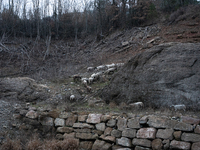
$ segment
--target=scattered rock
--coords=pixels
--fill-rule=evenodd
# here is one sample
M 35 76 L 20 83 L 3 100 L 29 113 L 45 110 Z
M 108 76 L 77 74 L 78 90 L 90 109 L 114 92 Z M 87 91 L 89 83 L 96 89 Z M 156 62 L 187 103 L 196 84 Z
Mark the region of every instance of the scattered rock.
M 136 137 L 136 130 L 134 129 L 126 128 L 122 131 L 122 135 L 123 137 L 132 138 Z
M 180 141 L 182 132 L 180 131 L 176 131 L 173 133 L 175 140 Z
M 161 139 L 154 139 L 152 142 L 152 149 L 155 150 L 161 150 L 163 146 L 162 141 Z
M 88 123 L 97 124 L 95 123 L 100 123 L 102 114 L 89 114 L 88 117 L 89 118 L 85 121 Z
M 190 142 L 200 142 L 200 134 L 188 133 L 183 133 L 181 137 L 182 142 L 183 141 Z
M 158 129 L 156 136 L 156 138 L 167 139 L 172 140 L 173 138 L 173 134 L 174 130 L 172 129 Z
M 123 131 L 126 127 L 127 129 L 127 119 L 119 117 L 117 123 L 118 130 Z

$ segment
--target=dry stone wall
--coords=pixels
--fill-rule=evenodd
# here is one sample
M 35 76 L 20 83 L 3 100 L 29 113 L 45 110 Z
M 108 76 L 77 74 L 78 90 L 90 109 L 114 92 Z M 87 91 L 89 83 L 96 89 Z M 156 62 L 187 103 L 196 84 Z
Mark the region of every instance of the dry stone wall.
M 21 116 L 23 113 L 23 121 L 25 120 L 26 125 L 28 124 L 37 127 L 41 126 L 45 129 L 54 128 L 56 134 L 56 138 L 61 140 L 67 138 L 74 138 L 79 139 L 79 145 L 81 150 L 110 150 L 108 149 L 117 150 L 166 150 L 170 149 L 193 150 L 200 150 L 200 119 L 187 116 L 175 117 L 160 116 L 152 115 L 140 116 L 129 113 L 126 114 L 112 113 L 107 114 L 93 113 L 63 112 L 54 116 L 52 112 L 45 112 L 41 113 L 34 109 L 35 110 L 29 110 L 25 112 L 21 110 Z

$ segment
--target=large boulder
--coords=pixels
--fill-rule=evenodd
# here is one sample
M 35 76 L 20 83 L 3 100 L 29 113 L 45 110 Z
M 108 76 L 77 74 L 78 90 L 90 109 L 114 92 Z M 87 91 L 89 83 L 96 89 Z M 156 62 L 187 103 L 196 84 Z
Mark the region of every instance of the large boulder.
M 145 106 L 151 105 L 156 107 L 165 106 L 169 106 L 173 104 L 184 104 L 188 107 L 197 106 L 197 103 L 200 98 L 200 66 L 200 43 L 165 43 L 153 47 L 136 55 L 123 66 L 121 70 L 114 74 L 113 78 L 111 79 L 110 84 L 103 89 L 101 95 L 104 100 L 108 103 L 111 101 L 114 101 L 118 103 L 123 102 L 131 103 L 133 102 L 142 101 Z
M 45 100 L 49 97 L 49 93 L 48 92 L 49 88 L 45 85 L 39 84 L 37 84 L 35 80 L 27 77 L 18 77 L 14 78 L 4 78 L 0 79 L 0 98 L 4 98 L 8 99 L 25 101 L 29 101 L 29 102 L 37 100 Z

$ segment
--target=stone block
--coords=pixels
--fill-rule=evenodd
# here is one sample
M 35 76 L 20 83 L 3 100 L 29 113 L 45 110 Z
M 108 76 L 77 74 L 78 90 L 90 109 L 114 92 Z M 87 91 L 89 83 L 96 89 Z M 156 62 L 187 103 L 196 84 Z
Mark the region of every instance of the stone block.
M 100 137 L 102 140 L 114 143 L 116 139 L 116 138 L 112 136 L 108 136 L 102 135 Z
M 56 137 L 55 138 L 59 140 L 63 140 L 64 138 L 62 134 L 56 134 Z
M 182 142 L 183 141 L 190 142 L 200 142 L 200 134 L 190 133 L 183 133 L 181 137 Z
M 177 149 L 186 150 L 190 150 L 191 144 L 189 142 L 185 142 L 173 140 L 172 142 L 171 140 L 170 147 L 172 149 Z
M 137 134 L 137 138 L 151 139 L 155 139 L 156 135 L 156 129 L 154 128 L 142 128 L 138 130 Z
M 144 117 L 140 118 L 139 123 L 142 124 L 146 124 L 148 120 L 148 116 L 142 116 Z
M 132 147 L 131 140 L 129 138 L 121 137 L 122 138 L 117 138 L 116 140 L 116 144 L 119 145 L 127 147 Z
M 98 123 L 100 124 L 96 124 L 95 126 L 97 130 L 104 131 L 105 129 L 105 123 Z
M 185 131 L 193 131 L 193 126 L 192 125 L 181 122 L 180 122 L 174 126 L 175 131 L 176 130 Z
M 75 132 L 71 132 L 73 133 L 65 133 L 63 136 L 64 139 L 73 138 L 75 138 Z
M 74 129 L 75 132 L 86 133 L 91 133 L 91 129 L 87 128 L 82 128 L 84 129 Z
M 149 147 L 149 149 L 152 145 L 151 141 L 147 139 L 139 139 L 135 138 L 132 140 L 132 144 L 136 146 L 140 146 Z
M 111 119 L 111 115 L 102 115 L 101 120 L 101 122 L 106 122 Z
M 82 149 L 87 150 L 91 150 L 93 145 L 93 142 L 91 141 L 83 141 L 81 142 L 80 143 L 79 148 Z
M 66 126 L 73 126 L 73 124 L 77 121 L 78 117 L 77 115 L 72 115 L 68 117 L 66 121 Z
M 107 127 L 104 132 L 104 135 L 108 136 L 109 134 L 110 136 L 113 129 L 109 127 Z
M 200 134 L 200 126 L 198 125 L 197 125 L 194 131 L 195 133 Z
M 74 123 L 73 126 L 73 128 L 81 128 L 84 129 L 82 128 L 94 129 L 94 126 L 86 123 Z
M 178 121 L 172 120 L 167 119 L 169 118 L 164 117 L 150 116 L 147 118 L 149 119 L 147 123 L 150 127 L 159 128 L 170 128 L 168 129 L 172 128 L 173 130 L 174 126 L 178 123 Z
M 74 129 L 70 127 L 58 127 L 56 131 L 56 132 L 61 133 L 70 133 L 74 131 Z
M 109 127 L 113 127 L 116 126 L 116 120 L 115 119 L 111 119 L 109 120 L 108 121 L 106 125 Z
M 101 118 L 102 114 L 89 114 L 87 119 L 86 122 L 89 123 L 96 124 L 101 122 Z
M 122 131 L 122 136 L 125 137 L 132 138 L 136 137 L 136 129 L 127 128 Z
M 61 126 L 65 126 L 65 120 L 60 118 L 56 118 L 54 121 L 54 123 L 56 127 Z
M 188 124 L 194 124 L 198 125 L 200 123 L 200 119 L 193 118 L 188 116 L 181 116 L 181 121 Z
M 96 133 L 96 134 L 100 135 L 104 134 L 104 132 L 99 130 L 92 130 L 92 133 Z
M 173 133 L 175 140 L 180 141 L 182 132 L 180 131 L 176 131 Z
M 161 150 L 163 146 L 162 141 L 161 139 L 154 139 L 152 142 L 152 149 L 155 150 Z
M 96 140 L 93 145 L 92 148 L 92 150 L 107 150 L 111 149 L 112 145 L 111 144 L 104 141 L 98 140 Z
M 127 124 L 128 128 L 139 129 L 140 127 L 139 119 L 137 118 L 132 118 L 134 119 L 129 119 Z
M 170 140 L 168 138 L 167 140 L 163 140 L 162 142 L 163 144 L 163 148 L 164 150 L 168 150 L 170 146 Z
M 167 139 L 172 140 L 173 138 L 173 134 L 174 130 L 172 129 L 158 129 L 156 136 L 156 138 Z
M 122 131 L 117 130 L 114 129 L 113 131 L 112 129 L 111 136 L 117 137 L 115 138 L 120 138 L 122 135 Z
M 123 129 L 127 128 L 127 119 L 119 117 L 117 123 L 118 130 L 123 131 Z
M 62 112 L 59 114 L 59 118 L 66 119 L 70 116 L 71 116 L 71 113 L 67 112 Z
M 200 150 L 200 142 L 195 142 L 197 143 L 193 143 L 191 149 L 192 150 Z
M 88 115 L 79 115 L 78 118 L 78 122 L 85 122 L 87 118 Z
M 54 126 L 54 119 L 50 117 L 47 117 L 43 118 L 41 121 L 40 119 L 40 123 L 44 126 Z
M 98 138 L 98 135 L 97 134 L 87 133 L 76 133 L 75 137 L 76 135 L 76 139 L 77 138 L 85 140 L 93 140 Z
M 142 147 L 140 146 L 136 146 L 134 150 L 152 150 L 149 148 Z

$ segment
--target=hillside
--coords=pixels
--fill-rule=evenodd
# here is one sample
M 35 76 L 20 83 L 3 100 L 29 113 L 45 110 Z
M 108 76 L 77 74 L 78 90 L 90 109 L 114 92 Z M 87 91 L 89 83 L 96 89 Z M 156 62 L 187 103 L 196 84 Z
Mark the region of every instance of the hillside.
M 46 41 L 42 39 L 39 41 L 25 38 L 19 39 L 15 38 L 3 39 L 0 42 L 0 112 L 1 116 L 0 125 L 0 145 L 6 140 L 6 136 L 14 137 L 23 136 L 28 137 L 32 135 L 32 131 L 39 134 L 43 138 L 54 136 L 55 129 L 51 130 L 52 136 L 49 129 L 37 128 L 39 123 L 25 117 L 29 109 L 33 109 L 38 111 L 42 117 L 51 117 L 55 119 L 61 112 L 71 112 L 76 114 L 87 115 L 91 112 L 100 113 L 117 113 L 123 118 L 125 113 L 133 113 L 137 116 L 143 117 L 146 114 L 158 114 L 178 118 L 183 115 L 189 115 L 195 118 L 199 118 L 199 105 L 200 107 L 199 96 L 200 81 L 199 72 L 200 26 L 200 5 L 182 7 L 170 15 L 160 14 L 159 20 L 152 24 L 145 23 L 140 27 L 134 27 L 130 29 L 119 29 L 103 36 L 98 41 L 96 35 L 89 35 L 83 38 L 78 39 L 78 43 L 73 40 L 52 40 L 49 48 Z M 186 111 L 175 111 L 170 106 L 174 104 L 186 104 Z M 144 109 L 138 109 L 132 108 L 130 104 L 139 101 L 144 102 Z M 75 95 L 75 99 L 70 98 L 71 95 Z M 89 77 L 94 77 L 91 82 Z M 82 79 L 86 78 L 86 84 Z

